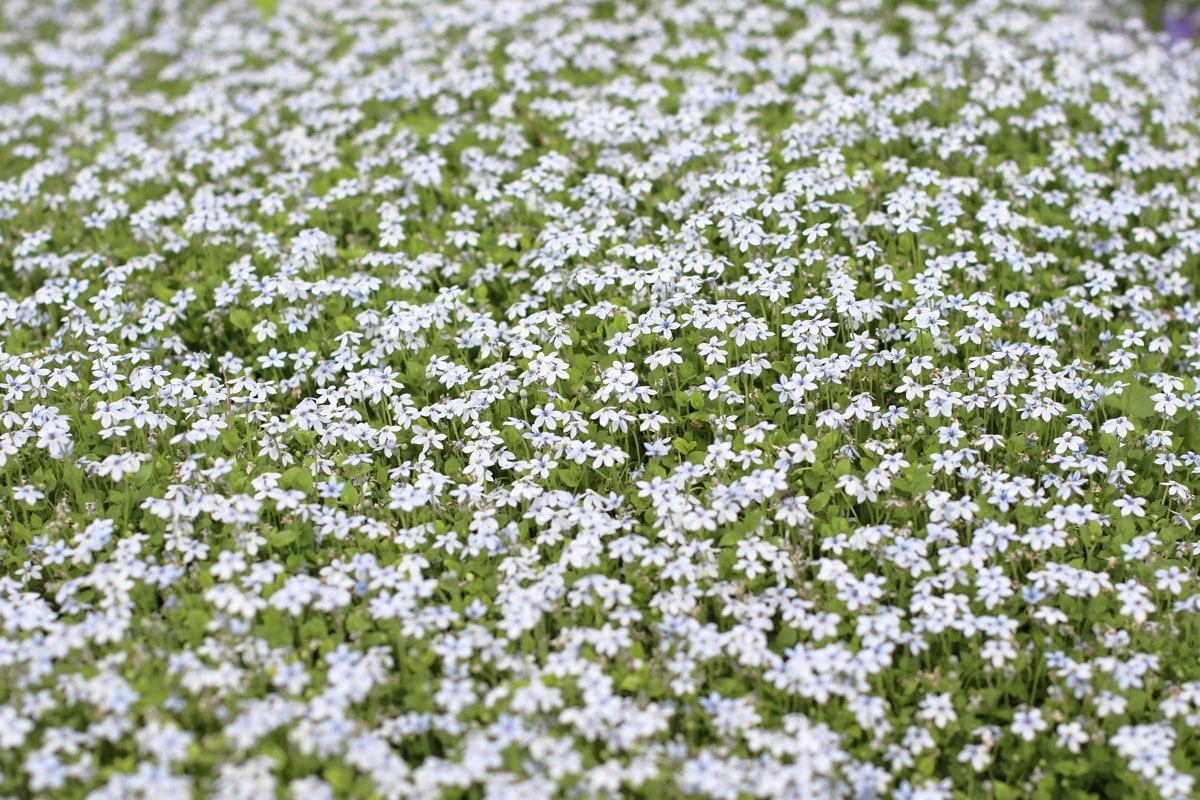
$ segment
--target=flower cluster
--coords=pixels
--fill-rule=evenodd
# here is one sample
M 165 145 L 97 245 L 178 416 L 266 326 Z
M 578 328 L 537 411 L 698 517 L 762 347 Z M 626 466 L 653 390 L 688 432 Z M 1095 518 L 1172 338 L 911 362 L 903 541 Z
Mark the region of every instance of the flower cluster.
M 251 3 L 6 1 L 0 9 L 0 581 L 0 796 L 95 798 L 712 796 L 718 798 L 1191 797 L 1200 789 L 1200 609 L 1196 493 L 1200 488 L 1200 130 L 1200 52 L 1077 0 L 898 3 L 886 0 L 291 1 L 264 15 Z

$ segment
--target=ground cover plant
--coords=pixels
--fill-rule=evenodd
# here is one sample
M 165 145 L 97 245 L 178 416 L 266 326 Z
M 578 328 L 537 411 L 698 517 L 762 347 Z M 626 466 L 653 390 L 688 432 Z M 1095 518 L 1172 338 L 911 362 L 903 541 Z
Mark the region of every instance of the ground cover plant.
M 1200 713 L 1200 508 L 1200 306 L 1195 297 L 1200 238 L 1200 57 L 1192 46 L 1081 0 L 746 2 L 739 0 L 190 3 L 180 0 L 3 1 L 0 41 L 0 798 L 346 797 L 1179 798 L 1197 796 Z

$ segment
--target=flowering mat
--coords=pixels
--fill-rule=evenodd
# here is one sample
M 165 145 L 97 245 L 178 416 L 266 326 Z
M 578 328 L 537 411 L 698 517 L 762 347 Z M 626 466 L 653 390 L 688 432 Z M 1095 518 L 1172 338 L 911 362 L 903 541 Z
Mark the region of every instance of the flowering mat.
M 0 2 L 0 797 L 11 798 L 805 798 L 1194 798 L 1200 761 L 1200 508 L 1200 302 L 1200 53 L 1082 0 L 933 3 L 680 1 L 674 2 L 193 2 Z

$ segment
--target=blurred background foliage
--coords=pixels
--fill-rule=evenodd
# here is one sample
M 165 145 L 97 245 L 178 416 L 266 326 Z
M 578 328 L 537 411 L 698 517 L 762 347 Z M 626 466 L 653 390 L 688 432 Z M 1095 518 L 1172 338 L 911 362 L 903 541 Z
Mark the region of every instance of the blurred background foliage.
M 1173 39 L 1179 40 L 1200 38 L 1200 0 L 1110 0 L 1119 14 L 1130 16 L 1140 16 L 1152 30 L 1165 32 Z M 264 17 L 270 19 L 277 11 L 280 0 L 251 0 Z M 902 4 L 912 2 L 927 4 L 927 0 L 885 0 L 884 7 L 892 11 Z

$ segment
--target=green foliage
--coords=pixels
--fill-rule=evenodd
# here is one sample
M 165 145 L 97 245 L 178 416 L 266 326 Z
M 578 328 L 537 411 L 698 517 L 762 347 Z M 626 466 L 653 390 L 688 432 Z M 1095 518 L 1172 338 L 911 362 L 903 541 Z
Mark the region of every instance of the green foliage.
M 290 796 L 841 796 L 1048 798 L 1189 796 L 1200 764 L 1196 492 L 1200 485 L 1200 308 L 1196 304 L 1200 62 L 1195 54 L 1066 2 L 662 3 L 277 3 L 2 5 L 0 135 L 0 574 L 0 795 L 17 797 Z

